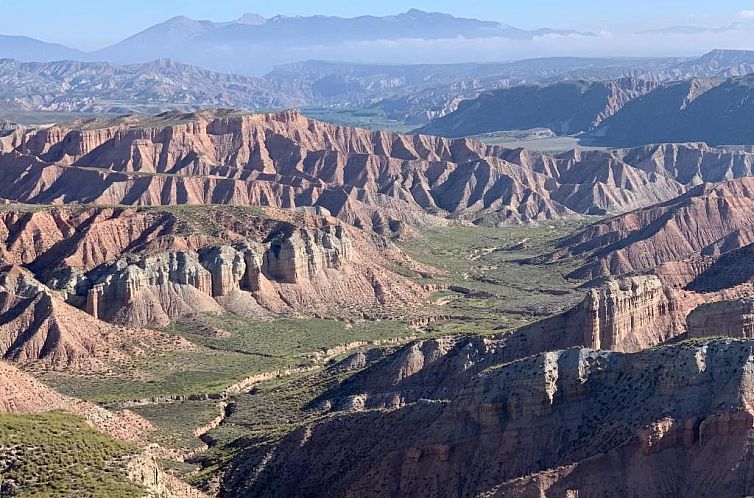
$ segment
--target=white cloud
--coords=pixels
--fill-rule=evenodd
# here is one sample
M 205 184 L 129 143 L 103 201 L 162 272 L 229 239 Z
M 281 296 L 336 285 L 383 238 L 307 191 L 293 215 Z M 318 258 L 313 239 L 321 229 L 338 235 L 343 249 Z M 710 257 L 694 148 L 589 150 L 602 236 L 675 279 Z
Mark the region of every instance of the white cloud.
M 743 10 L 738 13 L 738 17 L 746 19 L 754 19 L 754 10 Z

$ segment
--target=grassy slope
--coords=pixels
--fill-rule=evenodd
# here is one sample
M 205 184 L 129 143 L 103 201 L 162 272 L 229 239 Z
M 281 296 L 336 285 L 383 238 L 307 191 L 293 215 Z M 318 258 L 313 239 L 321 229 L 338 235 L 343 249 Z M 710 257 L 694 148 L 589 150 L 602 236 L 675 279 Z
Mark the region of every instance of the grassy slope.
M 84 420 L 76 416 L 62 412 L 51 412 L 37 415 L 0 415 L 0 463 L 0 482 L 3 486 L 2 497 L 9 489 L 15 489 L 18 497 L 81 497 L 90 496 L 120 498 L 143 497 L 144 489 L 127 480 L 125 472 L 126 460 L 137 451 L 129 445 L 112 439 L 88 426 Z

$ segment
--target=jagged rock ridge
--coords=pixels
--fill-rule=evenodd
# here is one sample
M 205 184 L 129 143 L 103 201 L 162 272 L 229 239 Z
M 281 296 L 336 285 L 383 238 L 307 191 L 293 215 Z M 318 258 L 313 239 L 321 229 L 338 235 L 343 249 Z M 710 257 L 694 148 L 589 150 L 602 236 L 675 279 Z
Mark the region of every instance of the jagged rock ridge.
M 585 257 L 586 263 L 570 275 L 579 278 L 616 276 L 649 271 L 659 267 L 658 272 L 677 285 L 685 286 L 702 277 L 703 272 L 710 270 L 715 259 L 737 250 L 741 251 L 754 241 L 752 210 L 754 199 L 754 181 L 749 177 L 721 183 L 699 185 L 676 199 L 598 222 L 559 242 L 561 249 L 549 258 L 554 259 L 575 255 Z M 718 170 L 717 175 L 726 175 L 740 166 L 748 169 L 748 165 L 730 161 L 728 170 Z M 730 272 L 726 284 L 716 289 L 744 283 L 747 278 L 742 275 L 736 282 Z M 740 253 L 734 258 L 742 264 L 746 261 L 746 253 Z M 699 178 L 698 172 L 692 170 L 680 173 Z M 713 285 L 707 282 L 707 287 L 712 289 Z
M 196 114 L 169 113 L 153 117 L 126 117 L 113 121 L 91 120 L 70 125 L 6 132 L 0 139 L 0 197 L 20 202 L 49 204 L 78 203 L 145 205 L 188 204 L 266 205 L 286 208 L 320 206 L 347 223 L 385 233 L 400 231 L 402 227 L 442 223 L 445 216 L 460 216 L 479 223 L 494 224 L 529 222 L 573 216 L 579 213 L 617 213 L 671 199 L 702 181 L 713 181 L 725 171 L 726 178 L 750 175 L 753 153 L 721 151 L 696 144 L 647 147 L 610 152 L 574 152 L 553 156 L 487 146 L 473 141 L 402 135 L 335 126 L 307 119 L 297 112 L 252 115 L 231 111 L 209 111 Z

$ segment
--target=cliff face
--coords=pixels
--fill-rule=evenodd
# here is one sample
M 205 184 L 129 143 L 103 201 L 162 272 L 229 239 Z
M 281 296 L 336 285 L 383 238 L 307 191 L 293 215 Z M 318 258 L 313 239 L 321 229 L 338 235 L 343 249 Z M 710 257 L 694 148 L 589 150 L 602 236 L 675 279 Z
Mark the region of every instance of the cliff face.
M 513 362 L 538 354 L 577 347 L 626 353 L 634 353 L 688 337 L 750 337 L 751 318 L 747 312 L 749 300 L 740 300 L 753 293 L 750 287 L 732 288 L 722 292 L 701 294 L 667 286 L 656 276 L 638 276 L 606 281 L 602 286 L 589 290 L 583 300 L 571 309 L 508 333 L 476 337 L 459 336 L 416 341 L 399 349 L 377 364 L 343 381 L 341 385 L 315 402 L 336 411 L 378 408 L 396 408 L 425 399 L 452 399 L 472 379 L 495 365 Z
M 487 146 L 466 140 L 452 141 L 433 137 L 409 136 L 339 127 L 310 120 L 295 112 L 260 115 L 216 112 L 193 115 L 168 114 L 143 120 L 125 118 L 119 121 L 83 123 L 72 128 L 56 127 L 33 131 L 3 147 L 0 170 L 10 182 L 0 196 L 25 202 L 57 203 L 74 201 L 103 204 L 217 204 L 268 205 L 282 208 L 320 205 L 347 222 L 388 232 L 400 222 L 415 224 L 439 223 L 432 212 L 496 210 L 503 209 L 503 217 L 515 221 L 570 215 L 568 208 L 551 203 L 538 178 L 495 157 Z M 481 181 L 476 193 L 468 175 Z M 472 164 L 480 172 L 466 171 L 460 165 Z M 495 197 L 478 195 L 491 188 L 496 191 Z
M 751 129 L 738 124 L 750 111 L 748 104 L 752 91 L 751 76 L 742 77 L 697 79 L 669 82 L 648 93 L 635 99 L 619 112 L 605 120 L 589 135 L 599 145 L 624 147 L 650 143 L 701 141 L 714 145 L 721 144 L 751 144 Z
M 402 226 L 437 224 L 450 214 L 482 223 L 497 224 L 539 221 L 590 213 L 618 213 L 674 198 L 700 182 L 750 176 L 753 154 L 728 152 L 694 144 L 615 151 L 576 152 L 553 156 L 486 146 L 472 140 L 402 135 L 336 126 L 308 119 L 295 111 L 252 115 L 234 111 L 205 111 L 193 114 L 168 113 L 153 117 L 126 117 L 111 121 L 93 120 L 39 129 L 19 129 L 0 141 L 0 197 L 26 203 L 60 204 L 69 202 L 120 205 L 230 204 L 282 207 L 321 207 L 345 222 L 384 233 L 398 232 Z
M 607 349 L 619 351 L 637 351 L 660 344 L 684 330 L 684 317 L 699 299 L 688 294 L 682 298 L 680 293 L 664 287 L 658 277 L 651 276 L 609 281 L 601 287 L 590 291 L 580 308 L 586 316 L 584 346 L 596 349 Z
M 688 331 L 689 337 L 702 337 L 709 334 L 723 337 L 742 338 L 754 338 L 754 302 L 750 299 L 741 299 L 739 300 L 729 300 L 706 304 L 698 307 L 688 316 Z
M 246 455 L 239 456 L 225 480 L 226 490 L 266 496 L 305 496 L 325 486 L 331 496 L 541 496 L 568 496 L 566 489 L 581 496 L 642 494 L 649 497 L 715 494 L 730 496 L 751 494 L 750 479 L 741 478 L 754 470 L 747 442 L 754 434 L 754 414 L 751 410 L 754 383 L 751 378 L 751 342 L 710 341 L 701 346 L 679 345 L 629 354 L 573 349 L 562 352 L 551 352 L 489 369 L 467 381 L 459 393 L 445 398 L 430 397 L 388 412 L 350 412 L 298 430 L 271 449 L 263 465 L 253 470 L 244 466 Z M 737 468 L 735 473 L 717 471 L 723 468 Z
M 195 251 L 167 252 L 146 256 L 125 256 L 113 263 L 75 277 L 75 282 L 64 286 L 76 290 L 72 300 L 85 294 L 85 309 L 96 318 L 121 323 L 145 325 L 168 325 L 172 319 L 193 313 L 220 313 L 225 308 L 233 309 L 235 301 L 242 300 L 252 305 L 244 310 L 245 314 L 267 310 L 276 312 L 291 311 L 299 312 L 333 310 L 347 311 L 360 305 L 362 311 L 390 303 L 411 306 L 410 297 L 420 298 L 421 293 L 416 286 L 406 282 L 405 294 L 386 292 L 375 267 L 365 265 L 354 259 L 351 242 L 340 225 L 318 230 L 299 229 L 264 244 L 243 242 L 233 245 L 207 246 Z
M 95 374 L 105 372 L 115 365 L 125 363 L 150 351 L 170 351 L 192 349 L 192 345 L 185 340 L 172 336 L 167 336 L 150 330 L 115 327 L 92 317 L 86 313 L 66 303 L 53 291 L 39 282 L 25 270 L 17 267 L 2 267 L 0 272 L 0 354 L 3 358 L 32 370 L 62 370 L 88 374 Z
M 0 231 L 4 231 L 5 243 L 0 250 L 6 260 L 29 269 L 63 300 L 99 319 L 132 326 L 166 326 L 174 319 L 193 313 L 222 313 L 225 309 L 255 317 L 267 313 L 308 313 L 331 312 L 342 316 L 367 312 L 372 309 L 415 307 L 423 302 L 426 293 L 418 286 L 386 268 L 405 256 L 386 240 L 375 244 L 379 236 L 367 235 L 332 218 L 304 212 L 197 208 L 189 211 L 110 209 L 97 209 L 81 212 L 65 209 L 42 210 L 30 212 L 8 210 L 0 215 Z

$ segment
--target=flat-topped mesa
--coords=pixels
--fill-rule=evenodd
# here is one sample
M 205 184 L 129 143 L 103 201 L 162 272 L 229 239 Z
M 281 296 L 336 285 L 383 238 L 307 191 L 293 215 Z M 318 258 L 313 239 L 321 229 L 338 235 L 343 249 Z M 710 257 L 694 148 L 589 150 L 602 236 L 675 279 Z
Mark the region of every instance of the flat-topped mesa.
M 709 337 L 754 338 L 754 299 L 740 299 L 738 300 L 729 300 L 703 304 L 692 311 L 687 318 L 689 337 Z

